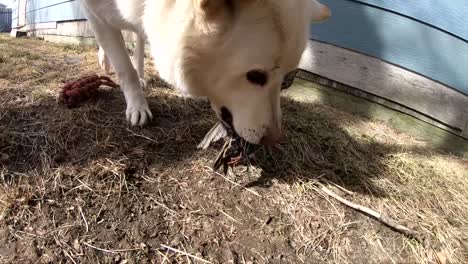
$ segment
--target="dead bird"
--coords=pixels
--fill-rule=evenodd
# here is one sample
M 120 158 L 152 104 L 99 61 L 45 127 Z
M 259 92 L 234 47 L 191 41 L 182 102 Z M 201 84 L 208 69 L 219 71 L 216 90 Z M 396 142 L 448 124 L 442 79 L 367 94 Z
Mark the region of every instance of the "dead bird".
M 227 174 L 229 166 L 233 166 L 248 161 L 249 158 L 261 145 L 252 144 L 246 141 L 239 136 L 228 126 L 222 121 L 218 121 L 208 132 L 196 148 L 202 149 L 206 149 L 213 143 L 218 141 L 223 138 L 226 140 L 213 165 L 213 170 L 217 171 L 222 165 L 224 174 Z M 297 69 L 289 73 L 285 76 L 281 86 L 281 90 L 287 89 L 292 85 L 299 70 Z

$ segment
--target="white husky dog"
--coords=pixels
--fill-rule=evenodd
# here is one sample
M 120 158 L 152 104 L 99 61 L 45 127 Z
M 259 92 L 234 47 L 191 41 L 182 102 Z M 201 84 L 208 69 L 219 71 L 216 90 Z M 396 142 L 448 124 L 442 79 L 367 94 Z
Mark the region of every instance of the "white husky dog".
M 128 121 L 133 125 L 143 125 L 151 119 L 152 115 L 143 91 L 143 56 L 144 42 L 148 40 L 159 76 L 188 96 L 201 96 L 209 99 L 212 108 L 225 126 L 249 142 L 255 144 L 275 144 L 281 136 L 281 127 L 280 88 L 284 75 L 297 68 L 308 39 L 310 23 L 326 20 L 330 15 L 330 9 L 315 0 L 81 0 L 86 15 L 100 47 L 99 60 L 102 67 L 107 69 L 112 65 L 120 83 L 127 104 L 126 115 Z M 138 36 L 133 66 L 125 47 L 122 30 L 134 31 Z

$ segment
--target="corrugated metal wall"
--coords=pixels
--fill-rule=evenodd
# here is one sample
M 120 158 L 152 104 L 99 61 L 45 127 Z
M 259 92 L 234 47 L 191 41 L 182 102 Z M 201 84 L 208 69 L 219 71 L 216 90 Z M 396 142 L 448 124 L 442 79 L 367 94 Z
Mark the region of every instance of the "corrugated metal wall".
M 331 8 L 333 15 L 327 23 L 312 25 L 311 38 L 323 42 L 359 52 L 386 61 L 422 75 L 468 95 L 468 75 L 466 71 L 468 67 L 468 18 L 468 0 L 439 0 L 417 1 L 387 0 L 383 1 L 367 0 L 320 0 Z
M 55 22 L 72 20 L 85 19 L 84 15 L 83 15 L 79 1 L 75 0 L 27 0 L 26 5 L 26 23 L 31 24 L 51 22 Z
M 0 9 L 0 32 L 9 32 L 11 31 L 12 23 L 12 10 L 10 9 Z

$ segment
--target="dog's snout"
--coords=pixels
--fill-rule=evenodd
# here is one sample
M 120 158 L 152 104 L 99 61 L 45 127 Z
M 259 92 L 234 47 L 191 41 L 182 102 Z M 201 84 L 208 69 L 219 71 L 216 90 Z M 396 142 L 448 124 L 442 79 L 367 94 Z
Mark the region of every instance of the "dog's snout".
M 264 136 L 261 138 L 260 143 L 261 145 L 272 146 L 277 144 L 283 137 L 280 129 L 279 128 L 275 128 L 273 129 L 268 129 Z

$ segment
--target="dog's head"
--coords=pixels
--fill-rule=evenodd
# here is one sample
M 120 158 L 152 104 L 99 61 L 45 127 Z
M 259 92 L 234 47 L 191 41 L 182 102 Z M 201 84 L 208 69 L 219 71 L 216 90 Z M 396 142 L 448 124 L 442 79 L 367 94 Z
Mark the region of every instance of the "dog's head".
M 324 20 L 331 14 L 327 7 L 313 0 L 193 0 L 193 19 L 190 31 L 184 39 L 181 67 L 184 82 L 190 94 L 208 97 L 213 109 L 221 120 L 247 141 L 254 144 L 275 144 L 281 136 L 281 128 L 282 116 L 280 104 L 281 85 L 285 75 L 297 68 L 309 35 L 309 27 L 311 22 Z

